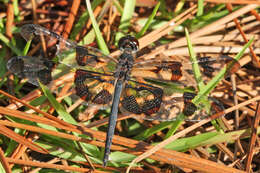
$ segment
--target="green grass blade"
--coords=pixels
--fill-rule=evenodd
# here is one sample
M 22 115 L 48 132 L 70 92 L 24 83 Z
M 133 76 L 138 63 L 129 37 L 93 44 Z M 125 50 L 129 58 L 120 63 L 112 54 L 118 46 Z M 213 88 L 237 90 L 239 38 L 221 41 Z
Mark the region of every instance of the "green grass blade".
M 198 7 L 197 16 L 199 16 L 203 15 L 204 3 L 203 5 L 204 1 L 205 0 L 198 0 Z
M 12 44 L 11 41 L 8 41 L 10 40 L 1 33 L 0 34 L 0 40 L 8 46 L 15 54 L 19 56 L 23 55 L 23 53 Z
M 177 4 L 175 9 L 174 12 L 174 13 L 179 14 L 183 8 L 186 0 L 180 0 Z
M 177 120 L 173 122 L 172 125 L 167 133 L 164 138 L 165 139 L 166 139 L 173 135 L 177 130 L 180 126 L 182 124 L 183 120 Z M 184 115 L 182 114 L 180 115 L 179 116 L 179 117 L 183 117 L 184 119 Z
M 125 1 L 123 13 L 120 21 L 119 30 L 123 32 L 122 34 L 121 32 L 118 32 L 116 36 L 116 41 L 117 41 L 124 35 L 123 33 L 127 33 L 128 33 L 128 28 L 130 25 L 130 21 L 133 15 L 135 7 L 136 0 L 127 0 L 129 1 Z
M 23 54 L 24 56 L 27 55 L 28 52 L 32 41 L 32 39 L 31 39 L 29 40 L 28 40 L 23 51 Z
M 45 96 L 47 97 L 51 104 L 55 109 L 59 115 L 60 116 L 61 116 L 63 120 L 69 123 L 76 125 L 77 123 L 73 117 L 68 113 L 62 105 L 58 102 L 57 101 L 48 88 L 44 85 L 39 82 L 41 88 Z
M 168 149 L 179 151 L 187 151 L 188 149 L 195 148 L 201 146 L 208 146 L 220 143 L 232 143 L 237 139 L 235 138 L 239 136 L 243 138 L 239 138 L 242 139 L 249 138 L 251 133 L 250 134 L 251 129 L 242 129 L 244 130 L 239 130 L 226 133 L 212 132 L 208 132 L 194 136 L 180 139 L 178 139 L 167 145 L 165 148 Z M 257 133 L 258 134 L 260 133 L 260 129 L 258 126 Z
M 141 37 L 143 34 L 144 36 L 144 34 L 147 30 L 152 22 L 160 6 L 160 2 L 159 1 L 153 10 L 152 14 L 150 15 L 144 26 L 141 30 L 136 36 L 137 39 Z
M 0 89 L 2 84 L 3 84 L 4 80 L 2 78 L 6 72 L 6 68 L 7 70 L 6 65 L 5 58 L 4 58 L 7 52 L 7 47 L 2 47 L 4 48 L 0 49 L 0 79 L 1 77 L 0 85 Z
M 93 12 L 91 8 L 91 5 L 89 0 L 86 0 L 87 8 L 92 24 L 93 27 L 97 38 L 97 42 L 99 46 L 99 47 L 103 52 L 105 54 L 109 54 L 109 51 L 105 42 L 102 36 L 102 34 L 100 30 L 99 31 L 99 27 L 95 19 Z
M 117 1 L 113 1 L 113 3 L 118 11 L 121 15 L 123 14 L 123 10 L 119 2 Z
M 94 41 L 96 36 L 95 33 L 94 29 L 91 29 L 83 38 L 78 44 L 81 45 L 87 45 L 93 43 L 93 41 Z
M 185 28 L 185 32 L 188 48 L 191 61 L 192 65 L 192 68 L 196 82 L 197 82 L 198 90 L 203 90 L 204 85 L 205 86 L 202 80 L 202 77 L 196 56 L 194 51 L 192 45 L 189 35 L 187 28 Z
M 19 14 L 19 7 L 18 0 L 14 0 L 13 2 L 14 12 L 15 16 L 18 16 Z
M 74 26 L 72 31 L 70 35 L 70 39 L 75 40 L 77 34 L 85 27 L 87 19 L 89 18 L 89 14 L 87 10 L 84 12 L 83 12 L 78 21 Z M 91 7 L 94 9 L 102 2 L 104 1 L 102 0 L 96 0 L 91 3 Z
M 169 122 L 163 122 L 155 126 L 144 131 L 138 135 L 134 137 L 134 139 L 139 140 L 144 140 L 158 132 L 163 130 L 169 127 L 170 124 L 171 126 L 172 122 L 168 121 Z
M 165 148 L 170 149 L 177 151 L 181 151 L 184 152 L 190 149 L 197 148 L 195 147 L 202 146 L 202 143 L 205 143 L 205 141 L 209 140 L 220 134 L 221 133 L 215 132 L 207 132 L 209 133 L 205 133 L 197 135 L 191 137 L 181 138 L 183 139 L 178 139 L 167 145 Z

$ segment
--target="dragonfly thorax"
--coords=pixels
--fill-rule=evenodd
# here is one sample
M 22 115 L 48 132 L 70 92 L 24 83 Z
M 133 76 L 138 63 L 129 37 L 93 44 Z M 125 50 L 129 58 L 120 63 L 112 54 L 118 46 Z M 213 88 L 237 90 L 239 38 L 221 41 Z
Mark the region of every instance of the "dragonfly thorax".
M 119 79 L 128 80 L 129 80 L 131 71 L 133 66 L 134 60 L 133 55 L 126 52 L 125 52 L 121 54 L 119 58 L 119 61 L 117 65 L 116 70 L 114 74 L 114 77 Z

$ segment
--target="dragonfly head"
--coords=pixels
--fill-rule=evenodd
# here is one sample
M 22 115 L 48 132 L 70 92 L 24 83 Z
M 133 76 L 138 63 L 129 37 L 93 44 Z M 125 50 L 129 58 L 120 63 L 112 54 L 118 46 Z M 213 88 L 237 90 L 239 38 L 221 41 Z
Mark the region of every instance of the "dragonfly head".
M 130 35 L 126 35 L 128 36 L 125 36 L 121 38 L 120 39 L 118 43 L 119 48 L 122 52 L 135 53 L 139 48 L 139 44 L 138 40 L 134 37 Z

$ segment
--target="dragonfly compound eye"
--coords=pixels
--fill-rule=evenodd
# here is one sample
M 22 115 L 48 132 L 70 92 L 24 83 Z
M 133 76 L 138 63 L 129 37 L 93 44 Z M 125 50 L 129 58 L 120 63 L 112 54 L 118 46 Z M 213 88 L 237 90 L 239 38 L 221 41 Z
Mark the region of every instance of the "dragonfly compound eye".
M 123 37 L 119 40 L 118 45 L 119 47 L 122 52 L 127 51 L 131 51 L 132 53 L 136 52 L 139 48 L 139 44 L 138 40 L 134 37 L 130 35 L 128 35 Z

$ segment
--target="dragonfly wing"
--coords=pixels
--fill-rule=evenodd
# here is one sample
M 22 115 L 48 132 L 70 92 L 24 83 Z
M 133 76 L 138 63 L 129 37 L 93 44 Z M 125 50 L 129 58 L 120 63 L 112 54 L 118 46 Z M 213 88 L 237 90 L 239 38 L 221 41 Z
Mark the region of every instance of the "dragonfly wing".
M 191 63 L 183 58 L 179 57 L 178 56 L 178 60 L 173 60 L 169 58 L 164 58 L 162 59 L 158 58 L 144 61 L 140 61 L 135 64 L 132 72 L 132 76 L 137 78 L 141 78 L 150 79 L 169 82 L 169 81 L 181 84 L 185 86 L 192 86 L 196 87 L 196 82 L 193 76 L 192 67 L 192 63 Z M 232 58 L 228 56 L 222 56 L 213 58 L 207 57 L 203 57 L 198 59 L 198 61 L 193 63 L 198 63 L 201 71 L 203 75 L 202 78 L 203 81 L 207 82 L 220 71 L 223 67 L 229 63 L 234 62 L 234 66 L 229 71 L 233 73 L 240 67 L 239 63 Z
M 90 70 L 99 71 L 108 71 L 112 72 L 114 69 L 117 62 L 118 61 L 110 56 L 104 54 L 99 50 L 92 47 L 85 47 L 77 45 L 76 43 L 70 40 L 64 38 L 56 33 L 49 30 L 39 25 L 33 24 L 28 24 L 21 27 L 21 34 L 25 40 L 29 40 L 34 38 L 35 36 L 39 36 L 44 37 L 44 40 L 48 40 L 50 42 L 54 42 L 57 48 L 56 50 L 56 54 L 59 58 L 59 62 L 73 68 Z M 109 64 L 109 67 L 107 67 L 107 64 Z
M 46 61 L 45 59 L 41 59 L 36 57 L 24 56 L 17 56 L 11 58 L 7 63 L 7 67 L 9 71 L 15 74 L 21 78 L 28 78 L 29 82 L 37 86 L 39 86 L 38 80 L 39 81 L 44 84 L 50 84 L 53 80 L 57 80 L 60 84 L 54 88 L 50 87 L 55 92 L 59 92 L 59 88 L 64 86 L 65 84 L 69 83 L 72 85 L 68 91 L 73 94 L 70 96 L 74 99 L 76 98 L 80 98 L 84 101 L 94 105 L 101 105 L 101 108 L 111 104 L 114 81 L 113 76 L 109 74 L 90 71 L 78 69 L 74 72 L 69 72 L 74 74 L 74 79 L 72 75 L 72 77 L 66 79 L 62 82 L 58 81 L 61 79 L 55 77 L 54 63 L 51 61 Z
M 226 74 L 226 77 L 233 73 L 235 73 L 240 67 L 240 65 L 238 61 L 231 57 L 226 55 L 220 55 L 220 56 L 212 58 L 208 56 L 206 57 L 202 57 L 198 59 L 199 66 L 201 67 L 201 70 L 204 75 L 210 78 L 211 78 L 217 74 L 223 67 L 228 65 L 231 63 L 233 63 L 232 67 L 229 69 L 228 70 Z
M 136 114 L 136 117 L 148 120 L 171 121 L 180 119 L 184 119 L 190 121 L 199 121 L 204 119 L 208 117 L 210 113 L 207 113 L 202 105 L 196 106 L 190 101 L 197 95 L 195 94 L 186 92 L 182 93 L 168 93 L 162 88 L 134 81 L 129 81 L 126 85 L 121 97 L 121 111 L 125 113 L 131 113 Z M 215 106 L 212 106 L 211 113 L 214 113 L 223 109 L 222 104 L 218 102 L 213 99 L 209 99 L 211 104 Z
M 107 55 L 105 55 L 100 51 L 99 50 L 92 47 L 90 47 L 76 46 L 76 47 L 72 49 L 60 48 L 59 52 L 57 55 L 59 59 L 59 62 L 68 66 L 72 68 L 82 69 L 95 71 L 104 72 L 108 72 L 112 73 L 115 69 L 117 61 L 113 58 Z
M 50 84 L 49 87 L 54 93 L 59 93 L 62 87 L 67 85 L 68 94 L 73 100 L 78 99 L 87 104 L 104 108 L 111 104 L 112 92 L 112 87 L 114 79 L 112 75 L 117 61 L 109 56 L 104 55 L 97 49 L 90 47 L 86 47 L 78 46 L 75 42 L 65 39 L 56 33 L 38 25 L 32 24 L 28 24 L 21 27 L 21 34 L 26 41 L 31 40 L 36 37 L 40 38 L 49 45 L 50 49 L 55 48 L 55 52 L 58 56 L 61 63 L 66 64 L 66 68 L 61 64 L 55 65 L 54 61 L 50 61 L 46 58 L 23 56 L 14 57 L 9 60 L 6 67 L 13 73 L 22 78 L 28 78 L 28 81 L 33 84 L 39 86 L 38 81 L 44 84 Z M 38 41 L 41 39 L 35 39 L 32 41 Z
M 112 99 L 112 93 L 114 89 L 114 82 L 115 80 L 113 76 L 108 74 L 78 69 L 75 73 L 74 85 L 75 87 L 75 94 L 82 99 L 93 104 L 100 105 L 111 105 Z
M 185 86 L 188 85 L 195 85 L 196 83 L 195 81 L 192 77 L 188 72 L 184 71 L 181 63 L 176 61 L 155 61 L 145 64 L 147 65 L 143 67 L 137 66 L 139 67 L 134 67 L 132 71 L 132 77 L 139 78 L 151 79 L 159 81 L 167 82 L 171 81 L 177 83 L 175 84 L 180 84 Z
M 7 63 L 7 69 L 11 72 L 17 75 L 18 77 L 23 78 L 28 78 L 29 82 L 37 86 L 38 86 L 38 80 L 44 84 L 48 84 L 52 79 L 52 74 L 51 76 L 52 70 L 53 66 L 54 68 L 54 63 L 50 61 L 43 59 L 35 57 L 23 56 L 18 56 L 11 58 Z

